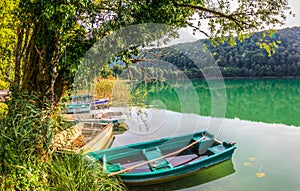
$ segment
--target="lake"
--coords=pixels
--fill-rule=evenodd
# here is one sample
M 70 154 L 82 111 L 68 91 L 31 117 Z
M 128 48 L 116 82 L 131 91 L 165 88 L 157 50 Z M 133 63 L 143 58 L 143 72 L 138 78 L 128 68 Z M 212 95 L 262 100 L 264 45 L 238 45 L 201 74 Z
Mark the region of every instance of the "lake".
M 183 104 L 187 104 L 191 107 L 199 107 L 197 108 L 190 108 L 185 112 L 194 113 L 204 116 L 210 116 L 230 118 L 238 118 L 246 120 L 273 123 L 281 123 L 291 125 L 300 126 L 300 79 L 247 79 L 245 80 L 225 80 L 221 89 L 217 83 L 222 83 L 224 82 L 212 81 L 210 87 L 205 80 L 192 81 L 192 85 L 187 82 L 154 83 L 147 86 L 148 94 L 146 102 L 149 105 L 154 105 L 159 108 L 181 112 L 184 108 Z M 226 108 L 225 112 L 218 111 L 221 106 L 219 105 L 212 109 L 212 95 L 214 96 L 215 102 L 222 101 L 223 106 L 225 103 Z M 216 97 L 217 94 L 221 94 L 223 97 Z M 183 93 L 179 94 L 181 90 Z
M 253 79 L 251 80 L 226 80 L 221 85 L 219 81 L 207 82 L 203 81 L 154 83 L 141 88 L 149 92 L 146 103 L 156 108 L 133 108 L 126 110 L 129 117 L 126 122 L 129 126 L 129 130 L 123 134 L 116 136 L 113 146 L 121 145 L 193 132 L 205 129 L 215 134 L 218 139 L 237 142 L 237 148 L 231 160 L 208 169 L 195 175 L 175 181 L 158 185 L 134 187 L 128 189 L 133 190 L 176 190 L 237 191 L 270 190 L 274 191 L 288 190 L 295 191 L 299 189 L 300 185 L 299 179 L 300 171 L 298 167 L 300 163 L 300 144 L 299 140 L 300 134 L 299 102 L 300 80 L 296 79 Z

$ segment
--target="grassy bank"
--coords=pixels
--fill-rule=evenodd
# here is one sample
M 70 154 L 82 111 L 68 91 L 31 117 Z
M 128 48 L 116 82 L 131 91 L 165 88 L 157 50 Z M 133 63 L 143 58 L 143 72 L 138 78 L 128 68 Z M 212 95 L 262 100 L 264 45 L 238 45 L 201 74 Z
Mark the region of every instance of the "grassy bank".
M 8 104 L 9 107 L 7 112 L 2 112 L 0 117 L 1 121 L 0 126 L 0 190 L 67 190 L 120 190 L 126 190 L 125 186 L 116 179 L 109 179 L 102 171 L 100 164 L 87 161 L 81 154 L 57 154 L 53 152 L 50 147 L 50 143 L 55 131 L 62 129 L 67 128 L 66 123 L 57 115 L 47 107 L 41 108 L 36 107 L 36 98 L 32 96 L 27 96 L 21 95 Z

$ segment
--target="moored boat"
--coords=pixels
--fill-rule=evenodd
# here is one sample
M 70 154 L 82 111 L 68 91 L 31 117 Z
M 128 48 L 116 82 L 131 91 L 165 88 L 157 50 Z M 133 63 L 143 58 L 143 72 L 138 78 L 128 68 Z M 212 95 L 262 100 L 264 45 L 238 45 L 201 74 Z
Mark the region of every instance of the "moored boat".
M 100 151 L 91 152 L 87 154 L 88 157 L 101 162 L 104 170 L 111 176 L 118 175 L 124 183 L 131 185 L 138 185 L 155 184 L 176 179 L 196 173 L 208 167 L 222 162 L 232 158 L 233 153 L 236 148 L 235 143 L 222 142 L 215 140 L 213 135 L 205 131 L 201 131 L 201 132 L 173 137 L 165 138 L 139 143 L 116 147 Z
M 93 99 L 93 96 L 88 94 L 84 94 L 82 95 L 73 95 L 68 97 L 69 101 L 66 105 L 66 113 L 70 114 L 87 113 L 91 113 L 92 110 L 104 109 L 109 108 L 109 98 L 95 99 Z
M 95 118 L 87 119 L 82 119 L 79 121 L 84 122 L 92 123 L 101 124 L 111 124 L 109 123 L 116 124 L 125 122 L 125 118 L 121 117 L 118 118 L 109 118 L 93 119 Z
M 69 114 L 87 113 L 90 113 L 91 107 L 91 105 L 87 103 L 68 103 L 66 106 L 66 113 Z
M 93 109 L 109 108 L 109 98 L 101 98 L 103 99 L 98 99 L 94 100 L 91 102 L 92 108 Z
M 69 129 L 56 134 L 52 142 L 52 148 L 59 152 L 74 152 L 78 153 L 80 152 L 84 153 L 104 149 L 110 147 L 112 143 L 114 138 L 113 133 L 113 124 L 104 125 L 94 124 L 83 123 L 79 123 Z
M 102 112 L 104 113 L 99 112 L 94 114 L 80 114 L 76 116 L 78 121 L 81 122 L 91 123 L 102 124 L 111 124 L 109 123 L 116 124 L 125 122 L 126 118 L 126 117 L 124 114 L 124 113 L 116 111 L 110 111 L 108 112 Z

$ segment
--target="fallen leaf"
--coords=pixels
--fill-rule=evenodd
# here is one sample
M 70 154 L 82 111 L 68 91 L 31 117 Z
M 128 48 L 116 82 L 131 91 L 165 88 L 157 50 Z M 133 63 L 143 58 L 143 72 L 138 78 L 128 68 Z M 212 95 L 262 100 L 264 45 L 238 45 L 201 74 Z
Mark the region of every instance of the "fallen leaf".
M 244 165 L 245 166 L 250 167 L 248 166 L 252 166 L 252 163 L 250 162 L 245 162 Z
M 266 173 L 262 172 L 257 172 L 256 175 L 258 178 L 262 178 L 262 177 L 266 176 Z

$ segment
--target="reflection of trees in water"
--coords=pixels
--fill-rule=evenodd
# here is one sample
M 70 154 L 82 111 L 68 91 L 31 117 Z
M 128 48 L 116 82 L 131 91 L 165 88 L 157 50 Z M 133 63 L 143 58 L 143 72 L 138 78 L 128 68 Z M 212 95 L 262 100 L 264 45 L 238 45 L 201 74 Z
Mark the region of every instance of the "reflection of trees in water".
M 133 120 L 136 122 L 133 124 L 137 124 L 140 132 L 149 132 L 150 130 L 149 113 L 148 115 L 147 111 L 142 108 L 138 107 L 134 107 L 133 109 L 132 107 L 130 111 L 131 115 L 131 120 Z
M 236 117 L 249 120 L 256 121 L 260 121 L 276 123 L 283 123 L 291 125 L 300 125 L 300 121 L 298 119 L 300 112 L 300 99 L 299 95 L 300 91 L 300 81 L 296 79 L 268 79 L 263 80 L 230 80 L 226 81 L 227 95 L 228 98 L 227 117 Z
M 229 80 L 225 80 L 227 96 L 226 97 L 227 102 L 226 117 L 229 118 L 238 118 L 246 120 L 267 122 L 272 123 L 282 123 L 290 125 L 295 125 L 299 126 L 300 122 L 298 117 L 300 114 L 300 79 L 243 79 L 237 80 L 231 79 Z M 162 102 L 165 109 L 175 111 L 181 111 L 181 104 L 187 104 L 191 106 L 195 105 L 187 99 L 185 99 L 184 103 L 180 103 L 180 100 L 176 91 L 181 90 L 184 97 L 188 97 L 190 87 L 186 87 L 184 81 L 175 82 L 164 82 L 158 81 L 156 82 L 148 82 L 147 85 L 141 84 L 135 88 L 140 88 L 147 92 L 147 96 L 145 100 L 148 105 L 155 102 L 155 100 L 159 100 Z M 200 80 L 196 81 L 193 81 L 193 89 L 197 92 L 200 109 L 199 115 L 211 116 L 211 94 L 215 95 L 219 94 L 217 89 L 211 89 L 210 90 L 205 80 Z

